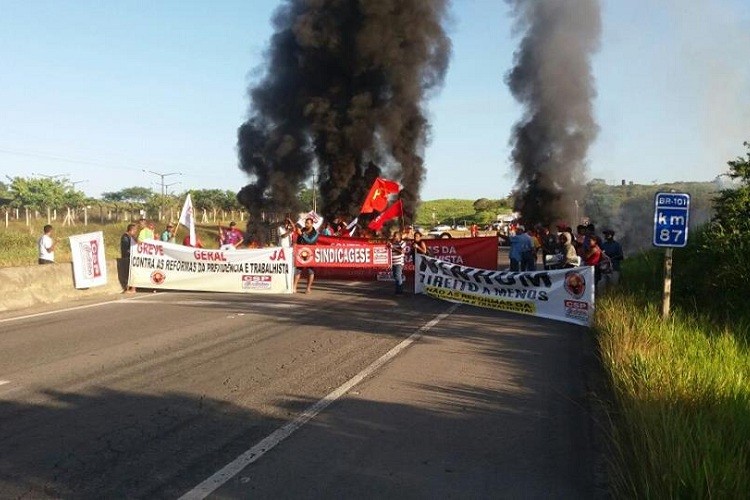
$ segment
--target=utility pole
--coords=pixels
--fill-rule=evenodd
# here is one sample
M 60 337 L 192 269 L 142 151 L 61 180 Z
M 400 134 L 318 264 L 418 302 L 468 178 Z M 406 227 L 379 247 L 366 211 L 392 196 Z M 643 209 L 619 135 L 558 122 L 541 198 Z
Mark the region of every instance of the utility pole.
M 144 169 L 141 170 L 145 173 L 150 173 L 159 176 L 161 181 L 161 187 L 160 210 L 160 215 L 159 213 L 160 219 L 164 212 L 164 205 L 165 189 L 166 187 L 165 182 L 165 178 L 169 176 L 176 175 L 182 175 L 182 173 L 178 172 L 162 173 Z
M 317 213 L 317 209 L 316 188 L 316 174 L 317 173 L 313 172 L 312 192 L 313 204 L 313 212 Z
M 49 179 L 53 179 L 67 177 L 70 175 L 68 174 L 63 174 L 49 175 L 38 173 L 32 173 L 32 175 L 37 175 L 35 176 L 43 177 Z

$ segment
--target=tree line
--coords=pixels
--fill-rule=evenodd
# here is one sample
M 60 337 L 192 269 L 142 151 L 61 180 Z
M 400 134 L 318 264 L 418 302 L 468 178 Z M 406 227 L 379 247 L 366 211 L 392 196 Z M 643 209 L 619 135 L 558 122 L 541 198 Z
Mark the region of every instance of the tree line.
M 103 193 L 100 199 L 89 197 L 65 179 L 59 179 L 28 177 L 14 177 L 5 182 L 0 182 L 0 204 L 10 208 L 27 209 L 37 211 L 107 207 L 114 210 L 143 211 L 152 216 L 179 211 L 187 193 L 161 195 L 148 188 L 137 186 L 128 187 L 117 191 Z M 236 193 L 230 190 L 210 189 L 190 190 L 193 205 L 196 209 L 211 211 L 239 211 L 243 209 L 236 198 Z

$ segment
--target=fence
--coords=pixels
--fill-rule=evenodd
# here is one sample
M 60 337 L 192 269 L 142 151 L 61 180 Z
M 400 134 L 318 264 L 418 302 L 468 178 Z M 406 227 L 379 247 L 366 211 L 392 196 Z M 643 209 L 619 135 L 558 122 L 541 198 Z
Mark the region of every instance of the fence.
M 155 221 L 175 221 L 179 215 L 179 210 L 173 209 L 165 210 L 163 215 L 159 210 L 157 214 L 148 214 L 145 210 L 135 207 L 90 206 L 82 207 L 66 207 L 60 210 L 48 208 L 44 210 L 40 210 L 27 207 L 11 207 L 6 205 L 0 208 L 0 212 L 4 221 L 4 227 L 8 228 L 11 222 L 17 223 L 22 222 L 27 226 L 43 221 L 49 224 L 60 222 L 64 226 L 88 226 L 89 223 L 102 225 L 111 224 L 120 224 L 136 220 L 143 216 L 147 218 L 152 215 Z M 218 223 L 225 223 L 231 221 L 244 222 L 247 218 L 247 212 L 240 210 L 231 210 L 207 209 L 196 209 L 196 221 L 203 224 Z

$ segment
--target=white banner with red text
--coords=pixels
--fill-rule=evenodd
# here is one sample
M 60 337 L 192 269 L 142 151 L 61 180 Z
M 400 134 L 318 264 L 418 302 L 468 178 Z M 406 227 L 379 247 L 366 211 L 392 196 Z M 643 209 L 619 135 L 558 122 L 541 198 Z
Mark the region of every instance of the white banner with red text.
M 158 241 L 149 241 L 133 245 L 131 251 L 129 286 L 157 289 L 244 293 L 264 293 L 268 294 L 293 293 L 293 256 L 291 248 L 273 247 L 259 249 L 225 250 L 200 249 Z
M 559 270 L 523 272 L 496 271 L 468 267 L 450 263 L 434 258 L 417 255 L 415 292 L 425 294 L 442 300 L 509 312 L 519 313 L 588 326 L 594 314 L 594 267 L 583 267 Z
M 74 274 L 74 286 L 78 289 L 82 289 L 105 285 L 107 282 L 107 267 L 105 261 L 105 251 L 103 235 L 102 231 L 69 236 Z

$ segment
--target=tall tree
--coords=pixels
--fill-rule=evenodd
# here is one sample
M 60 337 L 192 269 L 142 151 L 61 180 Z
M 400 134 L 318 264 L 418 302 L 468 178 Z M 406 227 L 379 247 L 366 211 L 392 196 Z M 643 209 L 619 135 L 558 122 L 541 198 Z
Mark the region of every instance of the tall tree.
M 10 190 L 13 198 L 12 205 L 19 207 L 27 207 L 31 209 L 39 210 L 49 208 L 55 209 L 65 207 L 66 194 L 70 189 L 64 182 L 56 179 L 44 178 L 33 178 L 15 177 L 11 179 Z
M 744 145 L 748 150 L 746 157 L 739 157 L 726 163 L 730 168 L 728 176 L 733 179 L 741 181 L 741 185 L 735 188 L 722 190 L 713 203 L 717 213 L 713 220 L 720 224 L 725 231 L 747 233 L 750 229 L 750 142 L 745 141 Z

